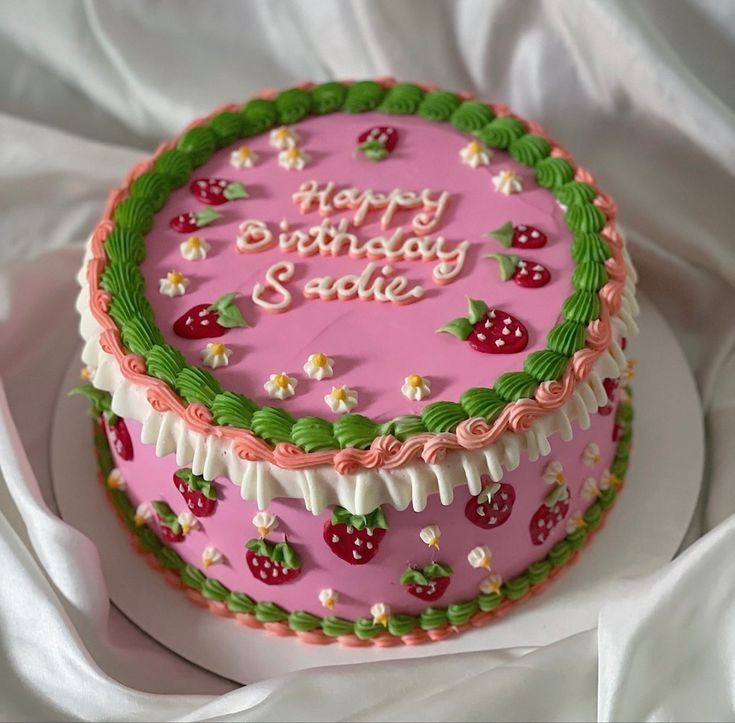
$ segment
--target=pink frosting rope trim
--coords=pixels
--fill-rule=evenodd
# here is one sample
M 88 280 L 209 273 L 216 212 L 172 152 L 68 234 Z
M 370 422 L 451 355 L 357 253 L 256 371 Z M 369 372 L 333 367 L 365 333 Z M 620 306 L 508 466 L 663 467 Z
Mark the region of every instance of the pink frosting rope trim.
M 192 431 L 233 441 L 234 452 L 242 459 L 250 461 L 266 461 L 283 469 L 301 470 L 323 465 L 332 465 L 339 475 L 353 474 L 362 469 L 396 469 L 418 459 L 431 464 L 441 461 L 449 451 L 461 449 L 476 450 L 495 443 L 505 431 L 524 432 L 545 414 L 558 410 L 572 397 L 577 385 L 588 377 L 595 363 L 612 343 L 612 316 L 620 309 L 628 272 L 623 253 L 623 241 L 615 225 L 617 205 L 597 186 L 593 174 L 575 164 L 570 153 L 547 134 L 540 124 L 524 121 L 530 132 L 542 136 L 551 145 L 551 156 L 564 158 L 575 166 L 574 179 L 591 185 L 597 194 L 593 202 L 606 216 L 607 222 L 601 234 L 609 243 L 612 255 L 605 264 L 610 280 L 600 289 L 601 316 L 588 325 L 587 346 L 573 355 L 560 381 L 541 383 L 533 399 L 523 399 L 507 404 L 498 418 L 489 425 L 483 418 L 473 418 L 461 422 L 454 433 L 428 433 L 416 435 L 402 442 L 391 435 L 378 436 L 367 449 L 348 448 L 307 452 L 292 444 L 282 443 L 274 447 L 247 430 L 216 425 L 210 412 L 200 404 L 187 404 L 162 380 L 149 376 L 143 358 L 135 356 L 134 362 L 123 345 L 115 322 L 108 314 L 110 295 L 99 287 L 99 281 L 106 264 L 104 241 L 115 226 L 113 218 L 116 205 L 127 195 L 130 183 L 142 173 L 151 170 L 160 153 L 175 146 L 178 139 L 159 145 L 153 157 L 134 166 L 122 187 L 110 192 L 101 220 L 93 232 L 90 244 L 91 257 L 87 270 L 91 314 L 103 330 L 100 339 L 101 348 L 117 360 L 122 374 L 129 381 L 146 388 L 146 398 L 157 412 L 175 412 Z M 197 119 L 188 125 L 183 132 L 208 121 L 222 110 L 237 110 L 237 105 L 225 103 L 208 116 Z M 488 104 L 498 116 L 514 116 L 504 104 Z M 396 83 L 392 77 L 379 80 L 386 88 Z M 272 97 L 276 91 L 263 90 L 258 97 Z M 472 94 L 466 93 L 461 97 L 473 98 Z

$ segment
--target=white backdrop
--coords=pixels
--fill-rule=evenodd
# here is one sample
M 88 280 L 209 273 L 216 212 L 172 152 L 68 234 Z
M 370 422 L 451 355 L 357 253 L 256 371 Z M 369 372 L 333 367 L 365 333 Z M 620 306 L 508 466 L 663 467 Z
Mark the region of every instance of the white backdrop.
M 735 223 L 732 218 L 735 183 L 735 4 L 729 0 L 614 2 L 587 0 L 342 1 L 110 0 L 0 0 L 0 372 L 7 398 L 0 405 L 0 561 L 0 718 L 4 720 L 276 720 L 443 720 L 735 720 L 735 444 Z M 708 432 L 705 489 L 682 556 L 650 578 L 620 581 L 615 598 L 600 612 L 598 628 L 541 648 L 314 671 L 261 682 L 238 690 L 169 656 L 110 609 L 93 545 L 55 516 L 47 463 L 50 412 L 64 368 L 77 344 L 73 276 L 82 257 L 79 245 L 101 211 L 106 192 L 138 160 L 191 119 L 228 100 L 245 99 L 261 87 L 284 87 L 304 79 L 359 78 L 379 75 L 431 81 L 452 89 L 470 89 L 542 123 L 585 164 L 617 201 L 645 290 L 662 310 L 686 351 L 701 390 Z

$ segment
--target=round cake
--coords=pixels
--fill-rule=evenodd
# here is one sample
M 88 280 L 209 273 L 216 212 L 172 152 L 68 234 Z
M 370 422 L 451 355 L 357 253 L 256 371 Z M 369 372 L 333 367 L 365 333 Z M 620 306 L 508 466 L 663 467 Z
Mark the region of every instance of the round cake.
M 85 383 L 74 389 L 91 399 L 100 476 L 119 515 L 142 554 L 197 603 L 246 625 L 316 643 L 395 645 L 438 640 L 492 620 L 557 576 L 600 528 L 624 481 L 631 441 L 630 365 L 625 358 L 626 340 L 636 332 L 635 274 L 616 224 L 616 205 L 564 148 L 504 106 L 428 86 L 384 80 L 311 85 L 264 93 L 242 105 L 228 105 L 195 122 L 136 168 L 112 195 L 91 238 L 78 280 Z

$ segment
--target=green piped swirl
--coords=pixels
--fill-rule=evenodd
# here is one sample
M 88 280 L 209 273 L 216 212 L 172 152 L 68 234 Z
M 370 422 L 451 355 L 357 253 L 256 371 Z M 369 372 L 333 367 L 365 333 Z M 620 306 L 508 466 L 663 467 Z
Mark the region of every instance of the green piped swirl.
M 135 353 L 145 357 L 155 346 L 163 345 L 165 341 L 159 328 L 152 322 L 148 319 L 141 317 L 128 320 L 123 324 L 121 334 L 123 342 L 129 349 Z
M 584 182 L 570 181 L 557 189 L 555 194 L 558 201 L 566 206 L 584 203 L 591 203 L 596 196 L 596 191 L 592 186 Z
M 175 551 L 162 543 L 152 528 L 146 525 L 138 526 L 133 521 L 134 507 L 123 490 L 107 490 L 114 505 L 130 530 L 136 537 L 141 548 L 153 554 L 166 569 L 175 571 L 186 586 L 199 591 L 206 599 L 224 602 L 228 610 L 234 614 L 254 614 L 261 623 L 286 622 L 295 632 L 310 632 L 320 630 L 332 637 L 353 634 L 360 640 L 369 640 L 381 635 L 390 634 L 396 636 L 407 635 L 418 627 L 426 631 L 442 628 L 446 624 L 465 625 L 477 611 L 489 612 L 498 608 L 504 599 L 516 600 L 525 596 L 535 586 L 547 579 L 552 569 L 565 565 L 571 557 L 588 539 L 590 530 L 594 530 L 601 524 L 603 511 L 612 505 L 618 494 L 616 488 L 612 486 L 602 492 L 598 500 L 588 507 L 583 516 L 587 527 L 575 530 L 554 546 L 546 557 L 529 565 L 525 572 L 503 583 L 498 593 L 480 593 L 475 599 L 452 604 L 445 608 L 427 607 L 418 616 L 399 614 L 392 615 L 386 628 L 376 624 L 369 618 L 360 618 L 354 622 L 330 616 L 323 618 L 304 611 L 289 612 L 272 602 L 256 602 L 245 593 L 232 591 L 214 578 L 208 578 L 200 569 L 185 563 Z M 623 481 L 627 468 L 632 432 L 632 404 L 624 397 L 618 408 L 615 422 L 622 427 L 611 471 Z M 110 452 L 109 443 L 99 424 L 94 425 L 95 449 L 100 469 L 105 477 L 114 466 Z M 626 396 L 630 396 L 630 389 L 626 388 Z
M 321 84 L 312 89 L 312 93 L 313 111 L 319 115 L 332 113 L 340 109 L 345 101 L 347 90 L 345 86 L 338 82 L 334 81 Z
M 601 308 L 601 303 L 598 295 L 593 292 L 581 290 L 577 290 L 569 297 L 564 302 L 562 308 L 563 315 L 566 320 L 586 324 L 599 317 Z
M 145 297 L 140 294 L 131 293 L 128 289 L 113 295 L 109 305 L 109 314 L 120 328 L 127 322 L 137 317 L 153 320 L 153 312 L 149 302 Z
M 144 234 L 151 230 L 153 224 L 154 210 L 150 203 L 146 200 L 139 198 L 128 197 L 117 205 L 114 212 L 114 218 L 119 228 Z
M 360 81 L 353 84 L 348 87 L 343 109 L 350 113 L 360 113 L 377 109 L 386 93 L 386 89 L 378 83 L 373 81 Z
M 369 447 L 374 438 L 380 434 L 380 426 L 375 422 L 366 416 L 355 414 L 345 414 L 333 424 L 333 433 L 335 438 L 341 446 L 362 449 Z
M 526 372 L 508 372 L 500 375 L 496 381 L 494 388 L 500 398 L 508 402 L 531 398 L 536 390 L 537 384 L 537 380 L 532 376 Z
M 600 234 L 592 232 L 580 232 L 575 235 L 572 243 L 571 254 L 574 261 L 578 264 L 591 261 L 602 263 L 611 257 L 611 251 L 608 243 Z
M 172 347 L 162 343 L 152 347 L 144 354 L 148 373 L 166 382 L 170 385 L 175 387 L 178 375 L 186 366 L 186 360 L 180 352 Z
M 436 433 L 451 432 L 455 430 L 459 423 L 467 419 L 468 415 L 461 405 L 456 403 L 444 401 L 438 401 L 428 405 L 422 410 L 421 417 L 425 426 L 426 430 Z
M 416 113 L 424 96 L 424 91 L 415 84 L 406 83 L 402 83 L 394 86 L 388 90 L 379 108 L 380 111 L 388 114 L 407 115 Z
M 606 222 L 606 216 L 599 208 L 590 203 L 580 203 L 570 205 L 567 210 L 565 216 L 565 220 L 570 229 L 576 232 L 597 232 L 603 229 Z
M 205 163 L 212 155 L 216 148 L 216 137 L 213 131 L 209 128 L 205 126 L 196 126 L 185 132 L 180 138 L 177 143 L 177 149 L 187 154 L 194 168 L 198 167 Z
M 475 131 L 474 135 L 488 145 L 500 149 L 506 149 L 513 141 L 522 137 L 525 132 L 525 127 L 522 122 L 517 119 L 508 116 L 496 118 L 483 127 Z
M 458 95 L 449 91 L 441 90 L 436 90 L 426 93 L 418 109 L 418 115 L 427 120 L 437 122 L 444 122 L 449 120 L 452 115 L 462 102 Z
M 472 388 L 465 391 L 460 398 L 461 405 L 470 417 L 483 417 L 487 422 L 491 422 L 500 414 L 506 403 L 494 389 L 486 388 Z
M 586 261 L 578 263 L 572 277 L 572 284 L 575 289 L 587 291 L 599 291 L 608 280 L 608 276 L 603 264 L 592 261 Z
M 280 93 L 276 98 L 275 103 L 279 121 L 284 124 L 292 124 L 301 120 L 312 111 L 312 94 L 307 90 L 300 88 L 291 88 Z
M 316 417 L 302 417 L 296 421 L 291 430 L 291 438 L 296 445 L 308 452 L 312 452 L 321 450 L 332 449 L 340 445 L 334 434 L 334 429 L 332 424 L 326 420 Z
M 152 207 L 156 211 L 160 210 L 167 201 L 171 191 L 171 184 L 166 175 L 155 171 L 146 171 L 136 178 L 130 186 L 129 195 L 133 198 L 138 198 L 146 200 Z
M 143 276 L 139 267 L 131 263 L 121 262 L 123 263 L 113 263 L 107 266 L 101 275 L 99 283 L 102 288 L 113 294 L 117 294 L 125 291 L 129 291 L 137 294 L 143 290 L 145 284 Z
M 241 111 L 241 115 L 243 119 L 243 132 L 246 137 L 256 135 L 265 131 L 275 125 L 278 119 L 278 114 L 275 104 L 272 100 L 261 98 L 254 98 L 244 105 Z
M 107 236 L 104 243 L 104 250 L 107 257 L 112 263 L 129 263 L 137 266 L 141 264 L 146 256 L 146 250 L 144 238 L 141 233 L 116 227 Z
M 183 186 L 189 179 L 193 170 L 193 166 L 188 154 L 178 150 L 171 149 L 165 151 L 160 154 L 154 163 L 154 169 L 167 178 L 173 188 L 177 188 Z
M 216 396 L 224 391 L 212 374 L 201 368 L 187 366 L 180 371 L 176 378 L 176 388 L 179 393 L 187 402 L 192 403 L 198 402 L 210 408 Z
M 251 425 L 252 415 L 258 408 L 257 404 L 247 397 L 242 394 L 226 391 L 217 395 L 212 404 L 212 413 L 215 421 L 218 425 L 235 427 L 249 429 Z
M 526 359 L 524 363 L 524 369 L 532 379 L 538 382 L 552 381 L 560 379 L 564 372 L 568 361 L 568 355 L 549 349 L 532 352 Z
M 513 159 L 524 165 L 532 167 L 548 156 L 551 150 L 551 146 L 545 139 L 540 136 L 531 134 L 526 134 L 510 143 L 508 150 Z
M 208 125 L 214 136 L 216 147 L 221 148 L 235 142 L 243 134 L 243 120 L 241 115 L 234 111 L 229 111 L 225 110 L 216 115 L 209 121 Z
M 409 438 L 414 435 L 422 433 L 426 431 L 422 418 L 416 415 L 403 415 L 393 419 L 391 425 L 392 429 L 391 433 L 398 439 L 402 441 Z
M 275 407 L 262 407 L 252 414 L 250 426 L 253 432 L 267 441 L 273 444 L 290 441 L 291 433 L 291 429 L 295 422 L 294 418 L 289 414 L 283 410 Z
M 495 117 L 493 112 L 487 104 L 477 101 L 466 100 L 451 114 L 450 123 L 457 129 L 463 132 L 470 133 L 478 131 L 491 122 Z
M 556 190 L 573 179 L 574 173 L 574 168 L 567 160 L 557 157 L 547 157 L 539 161 L 536 165 L 535 180 L 541 186 L 551 190 Z
M 549 333 L 547 337 L 547 346 L 550 350 L 566 357 L 571 357 L 575 352 L 584 347 L 586 334 L 586 328 L 584 324 L 573 320 L 569 320 L 556 325 Z

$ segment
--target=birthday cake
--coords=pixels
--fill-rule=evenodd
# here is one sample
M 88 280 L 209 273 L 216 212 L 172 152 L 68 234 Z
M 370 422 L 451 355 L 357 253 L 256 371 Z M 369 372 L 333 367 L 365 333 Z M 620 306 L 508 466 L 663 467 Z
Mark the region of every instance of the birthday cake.
M 600 528 L 623 483 L 632 437 L 626 341 L 636 330 L 635 274 L 616 224 L 616 207 L 590 174 L 540 128 L 500 105 L 432 87 L 383 80 L 301 86 L 262 95 L 198 120 L 136 167 L 112 194 L 86 250 L 79 298 L 85 382 L 75 390 L 91 398 L 101 480 L 130 536 L 149 562 L 202 606 L 251 627 L 316 643 L 395 645 L 437 640 L 486 623 L 545 586 L 570 564 Z

